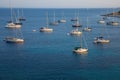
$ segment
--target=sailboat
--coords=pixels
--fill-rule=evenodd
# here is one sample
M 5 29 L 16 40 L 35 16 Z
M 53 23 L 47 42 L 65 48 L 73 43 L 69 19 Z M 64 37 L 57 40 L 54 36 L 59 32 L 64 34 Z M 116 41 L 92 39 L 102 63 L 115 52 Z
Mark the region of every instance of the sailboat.
M 12 37 L 7 37 L 3 40 L 6 41 L 8 43 L 23 43 L 24 41 L 24 39 Z
M 94 39 L 94 43 L 100 43 L 104 44 L 105 43 L 109 43 L 111 41 L 108 39 L 104 39 L 104 37 L 103 36 L 99 36 Z
M 74 53 L 83 54 L 88 52 L 88 48 L 83 48 L 82 43 L 82 34 L 80 37 L 80 46 L 79 47 L 75 47 L 73 51 Z
M 105 33 L 101 32 L 100 36 L 99 36 L 93 39 L 95 40 L 92 42 L 97 44 L 100 43 L 103 44 L 111 42 L 109 41 L 111 40 L 107 39 L 104 38 L 104 34 Z M 103 31 L 104 30 L 106 29 L 101 30 Z
M 66 23 L 66 20 L 64 18 L 64 11 L 62 14 L 62 19 L 57 21 L 60 23 Z
M 72 18 L 71 21 L 77 21 L 79 19 L 75 18 Z
M 10 10 L 11 10 L 10 13 L 11 11 L 10 16 L 11 14 L 10 19 L 12 20 L 8 21 L 8 22 L 5 27 L 6 28 L 20 28 L 21 26 L 21 24 L 17 18 L 14 12 L 14 15 L 16 19 L 15 18 L 16 22 L 14 22 L 13 13 L 13 11 L 12 6 Z
M 5 28 L 20 28 L 22 24 L 21 22 L 20 24 L 18 20 L 17 19 L 15 24 L 13 21 L 9 21 L 6 25 Z
M 82 32 L 78 30 L 78 28 L 76 28 L 76 29 L 71 31 L 70 34 L 71 35 L 81 35 L 82 33 Z
M 88 32 L 92 30 L 93 29 L 89 27 L 85 27 L 83 30 L 83 31 L 87 31 Z
M 105 22 L 104 18 L 100 18 L 102 19 L 98 20 L 98 23 L 102 24 L 106 23 Z
M 24 41 L 24 39 L 21 32 L 21 29 L 15 29 L 14 33 L 15 32 L 17 33 L 13 36 L 9 36 L 4 39 L 5 42 L 10 43 L 23 43 Z M 18 32 L 19 32 L 19 33 L 18 34 Z M 22 36 L 19 36 L 20 35 Z
M 110 21 L 106 23 L 108 24 L 106 25 L 118 26 L 119 24 L 119 22 L 115 21 Z
M 76 10 L 75 12 L 75 17 L 70 20 L 73 21 L 77 21 L 78 20 L 76 16 Z
M 21 17 L 19 17 L 19 21 L 26 21 L 25 17 L 24 16 L 23 9 L 21 9 Z
M 47 16 L 46 21 L 46 27 L 42 27 L 40 28 L 40 32 L 52 32 L 54 30 L 52 28 L 48 28 L 48 13 L 45 15 Z
M 50 22 L 50 25 L 55 26 L 59 25 L 58 24 L 58 21 L 57 23 L 55 16 L 56 18 L 55 13 L 54 11 L 54 15 L 53 22 Z
M 19 19 L 20 14 L 19 16 L 19 10 L 18 8 L 17 13 L 18 15 L 17 15 L 15 24 L 18 25 L 20 25 L 21 27 L 22 24 L 20 20 Z
M 88 16 L 87 19 L 87 25 L 83 30 L 83 31 L 87 31 L 88 32 L 92 30 L 93 29 L 89 27 L 88 22 Z
M 115 13 L 113 8 L 113 18 L 112 21 L 107 22 L 107 25 L 116 26 L 120 25 L 119 24 L 119 22 L 117 21 L 115 21 L 115 17 L 114 16 L 115 16 L 114 12 Z
M 75 21 L 75 23 L 71 26 L 74 27 L 82 27 L 79 22 L 79 20 L 77 16 L 77 21 Z

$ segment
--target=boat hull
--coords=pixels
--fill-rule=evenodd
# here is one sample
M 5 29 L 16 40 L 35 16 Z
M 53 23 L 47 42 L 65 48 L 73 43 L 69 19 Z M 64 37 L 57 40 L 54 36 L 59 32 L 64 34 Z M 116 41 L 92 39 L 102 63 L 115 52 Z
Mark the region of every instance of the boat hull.
M 111 41 L 109 40 L 101 39 L 103 40 L 99 39 L 98 40 L 94 40 L 94 43 L 104 43 L 102 44 L 108 43 Z
M 89 31 L 87 32 L 91 31 L 91 28 L 84 28 L 83 31 Z
M 77 31 L 79 32 L 70 32 L 71 35 L 81 35 L 83 33 L 81 32 Z
M 103 24 L 106 22 L 103 20 L 99 20 L 98 23 Z
M 73 50 L 74 53 L 78 53 L 82 54 L 83 53 L 87 53 L 88 49 L 84 48 L 80 48 Z
M 51 22 L 50 25 L 55 26 L 59 25 L 58 24 L 58 22 Z
M 83 27 L 81 25 L 77 24 L 78 25 L 74 24 L 73 23 L 72 27 Z
M 108 22 L 107 25 L 118 26 L 119 24 L 119 22 Z
M 6 41 L 8 43 L 23 43 L 24 41 L 24 39 L 16 38 L 10 37 L 8 37 L 3 40 Z
M 53 30 L 54 29 L 48 28 L 40 28 L 40 32 L 52 32 Z
M 8 23 L 6 26 L 6 28 L 21 28 L 21 25 L 20 24 Z
M 63 20 L 58 20 L 59 23 L 66 23 L 66 20 L 62 19 Z
M 71 21 L 78 21 L 78 19 L 76 18 L 72 18 Z

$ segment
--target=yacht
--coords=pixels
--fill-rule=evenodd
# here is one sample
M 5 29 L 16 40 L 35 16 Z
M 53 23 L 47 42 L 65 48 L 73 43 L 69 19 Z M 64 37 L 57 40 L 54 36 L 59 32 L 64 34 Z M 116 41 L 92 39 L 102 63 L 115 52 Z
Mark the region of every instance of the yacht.
M 69 33 L 72 35 L 81 35 L 83 33 L 81 32 L 77 29 L 74 30 L 73 30 Z
M 105 43 L 109 43 L 111 41 L 107 39 L 103 39 L 103 37 L 97 37 L 94 39 L 94 43 L 100 43 L 104 44 Z
M 64 11 L 62 14 L 62 19 L 58 20 L 59 23 L 66 23 L 66 19 L 64 17 Z
M 74 27 L 82 27 L 79 22 L 78 18 L 77 16 L 77 21 L 75 21 L 75 23 L 71 26 Z
M 10 23 L 6 23 L 8 24 L 4 27 L 9 28 L 20 28 L 21 27 L 21 23 L 17 23 L 9 22 Z
M 81 53 L 79 54 L 84 53 L 85 53 L 89 50 L 86 48 L 78 47 L 74 47 L 76 48 L 72 51 L 75 53 Z
M 79 47 L 75 47 L 73 51 L 75 53 L 79 54 L 83 54 L 88 52 L 88 48 L 84 48 L 83 49 L 82 42 L 82 37 L 83 33 L 80 37 L 80 46 Z M 87 47 L 87 43 L 86 46 Z M 84 41 L 85 43 L 85 40 Z
M 92 28 L 86 27 L 83 29 L 83 31 L 87 31 L 88 32 L 92 30 Z
M 102 19 L 97 21 L 99 22 L 97 23 L 103 24 L 106 22 Z
M 106 23 L 108 24 L 106 25 L 118 26 L 119 24 L 119 22 L 111 21 Z
M 3 40 L 9 43 L 23 43 L 24 41 L 25 40 L 21 38 L 11 37 L 7 37 Z
M 40 28 L 40 32 L 52 32 L 54 30 L 51 28 L 45 27 L 41 27 L 43 28 Z
M 50 25 L 55 26 L 59 25 L 58 24 L 58 21 L 56 21 L 55 11 L 54 13 L 53 22 L 50 22 Z
M 52 28 L 48 28 L 48 13 L 45 15 L 47 16 L 46 21 L 46 27 L 42 27 L 40 28 L 40 32 L 52 32 L 54 30 Z

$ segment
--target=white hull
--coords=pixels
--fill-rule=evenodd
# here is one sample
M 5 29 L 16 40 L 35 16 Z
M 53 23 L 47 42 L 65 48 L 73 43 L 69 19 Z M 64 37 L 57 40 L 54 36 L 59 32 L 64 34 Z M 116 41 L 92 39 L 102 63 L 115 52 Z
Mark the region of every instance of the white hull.
M 77 30 L 73 30 L 69 33 L 72 35 L 81 35 L 83 33 Z
M 66 20 L 62 19 L 63 20 L 58 20 L 59 23 L 66 23 Z
M 92 31 L 90 30 L 92 29 L 87 27 L 82 30 L 84 31 L 89 31 L 87 32 Z
M 106 22 L 103 20 L 99 20 L 98 23 L 103 24 Z
M 113 26 L 118 26 L 120 24 L 117 22 L 112 23 Z
M 73 50 L 73 52 L 78 53 L 85 53 L 89 50 L 85 48 L 77 48 L 79 49 Z
M 3 40 L 10 43 L 23 43 L 24 41 L 24 39 L 16 38 L 12 37 L 8 37 Z
M 52 32 L 54 30 L 50 28 L 42 27 L 44 28 L 40 28 L 40 32 Z
M 58 22 L 51 22 L 50 25 L 55 26 L 59 25 L 58 24 Z
M 8 23 L 6 26 L 6 28 L 20 28 L 22 26 L 20 24 Z
M 96 39 L 95 38 L 94 43 L 109 43 L 110 41 L 111 40 L 103 39 Z
M 34 32 L 36 32 L 36 30 L 31 30 Z
M 119 22 L 109 22 L 106 24 L 114 26 L 118 26 L 119 24 Z

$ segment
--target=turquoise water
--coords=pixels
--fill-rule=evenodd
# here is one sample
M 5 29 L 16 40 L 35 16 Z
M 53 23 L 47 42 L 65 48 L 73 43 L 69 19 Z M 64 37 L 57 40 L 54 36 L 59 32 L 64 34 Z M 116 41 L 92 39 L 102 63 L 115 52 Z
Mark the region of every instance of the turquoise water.
M 100 15 L 108 12 L 112 12 L 112 10 L 110 9 L 24 9 L 24 16 L 26 17 L 26 21 L 24 22 L 22 27 L 21 30 L 23 34 L 25 41 L 23 44 L 12 44 L 6 43 L 2 40 L 7 36 L 12 34 L 12 30 L 4 28 L 8 19 L 10 14 L 9 9 L 2 9 L 1 7 L 0 12 L 0 35 L 1 33 L 0 40 L 0 80 L 75 80 L 73 79 L 80 80 L 119 80 L 120 78 L 120 42 L 119 44 L 120 38 L 119 36 L 120 32 L 120 26 L 115 27 L 111 26 L 106 26 L 105 30 L 108 32 L 109 38 L 112 41 L 108 44 L 103 45 L 99 44 L 100 45 L 93 44 L 93 39 L 100 34 L 103 25 L 97 23 L 97 21 L 101 18 Z M 88 45 L 88 53 L 83 55 L 75 54 L 72 52 L 73 48 L 80 45 L 80 36 L 74 36 L 66 35 L 73 29 L 72 24 L 74 23 L 69 20 L 74 17 L 75 13 L 75 12 L 79 11 L 79 15 L 80 21 L 84 28 L 86 25 L 86 18 L 89 17 L 89 24 L 92 28 L 92 32 L 83 32 L 85 38 Z M 49 22 L 53 20 L 53 14 L 54 10 L 56 14 L 56 20 L 61 19 L 61 15 L 64 10 L 64 15 L 67 21 L 67 23 L 60 24 L 57 26 L 49 26 L 49 27 L 54 29 L 55 30 L 51 33 L 41 33 L 39 32 L 39 28 L 45 26 L 46 22 L 46 12 L 48 12 L 49 18 Z M 37 32 L 32 32 L 33 29 L 37 30 L 35 31 Z M 120 19 L 118 18 L 117 18 L 118 22 Z

